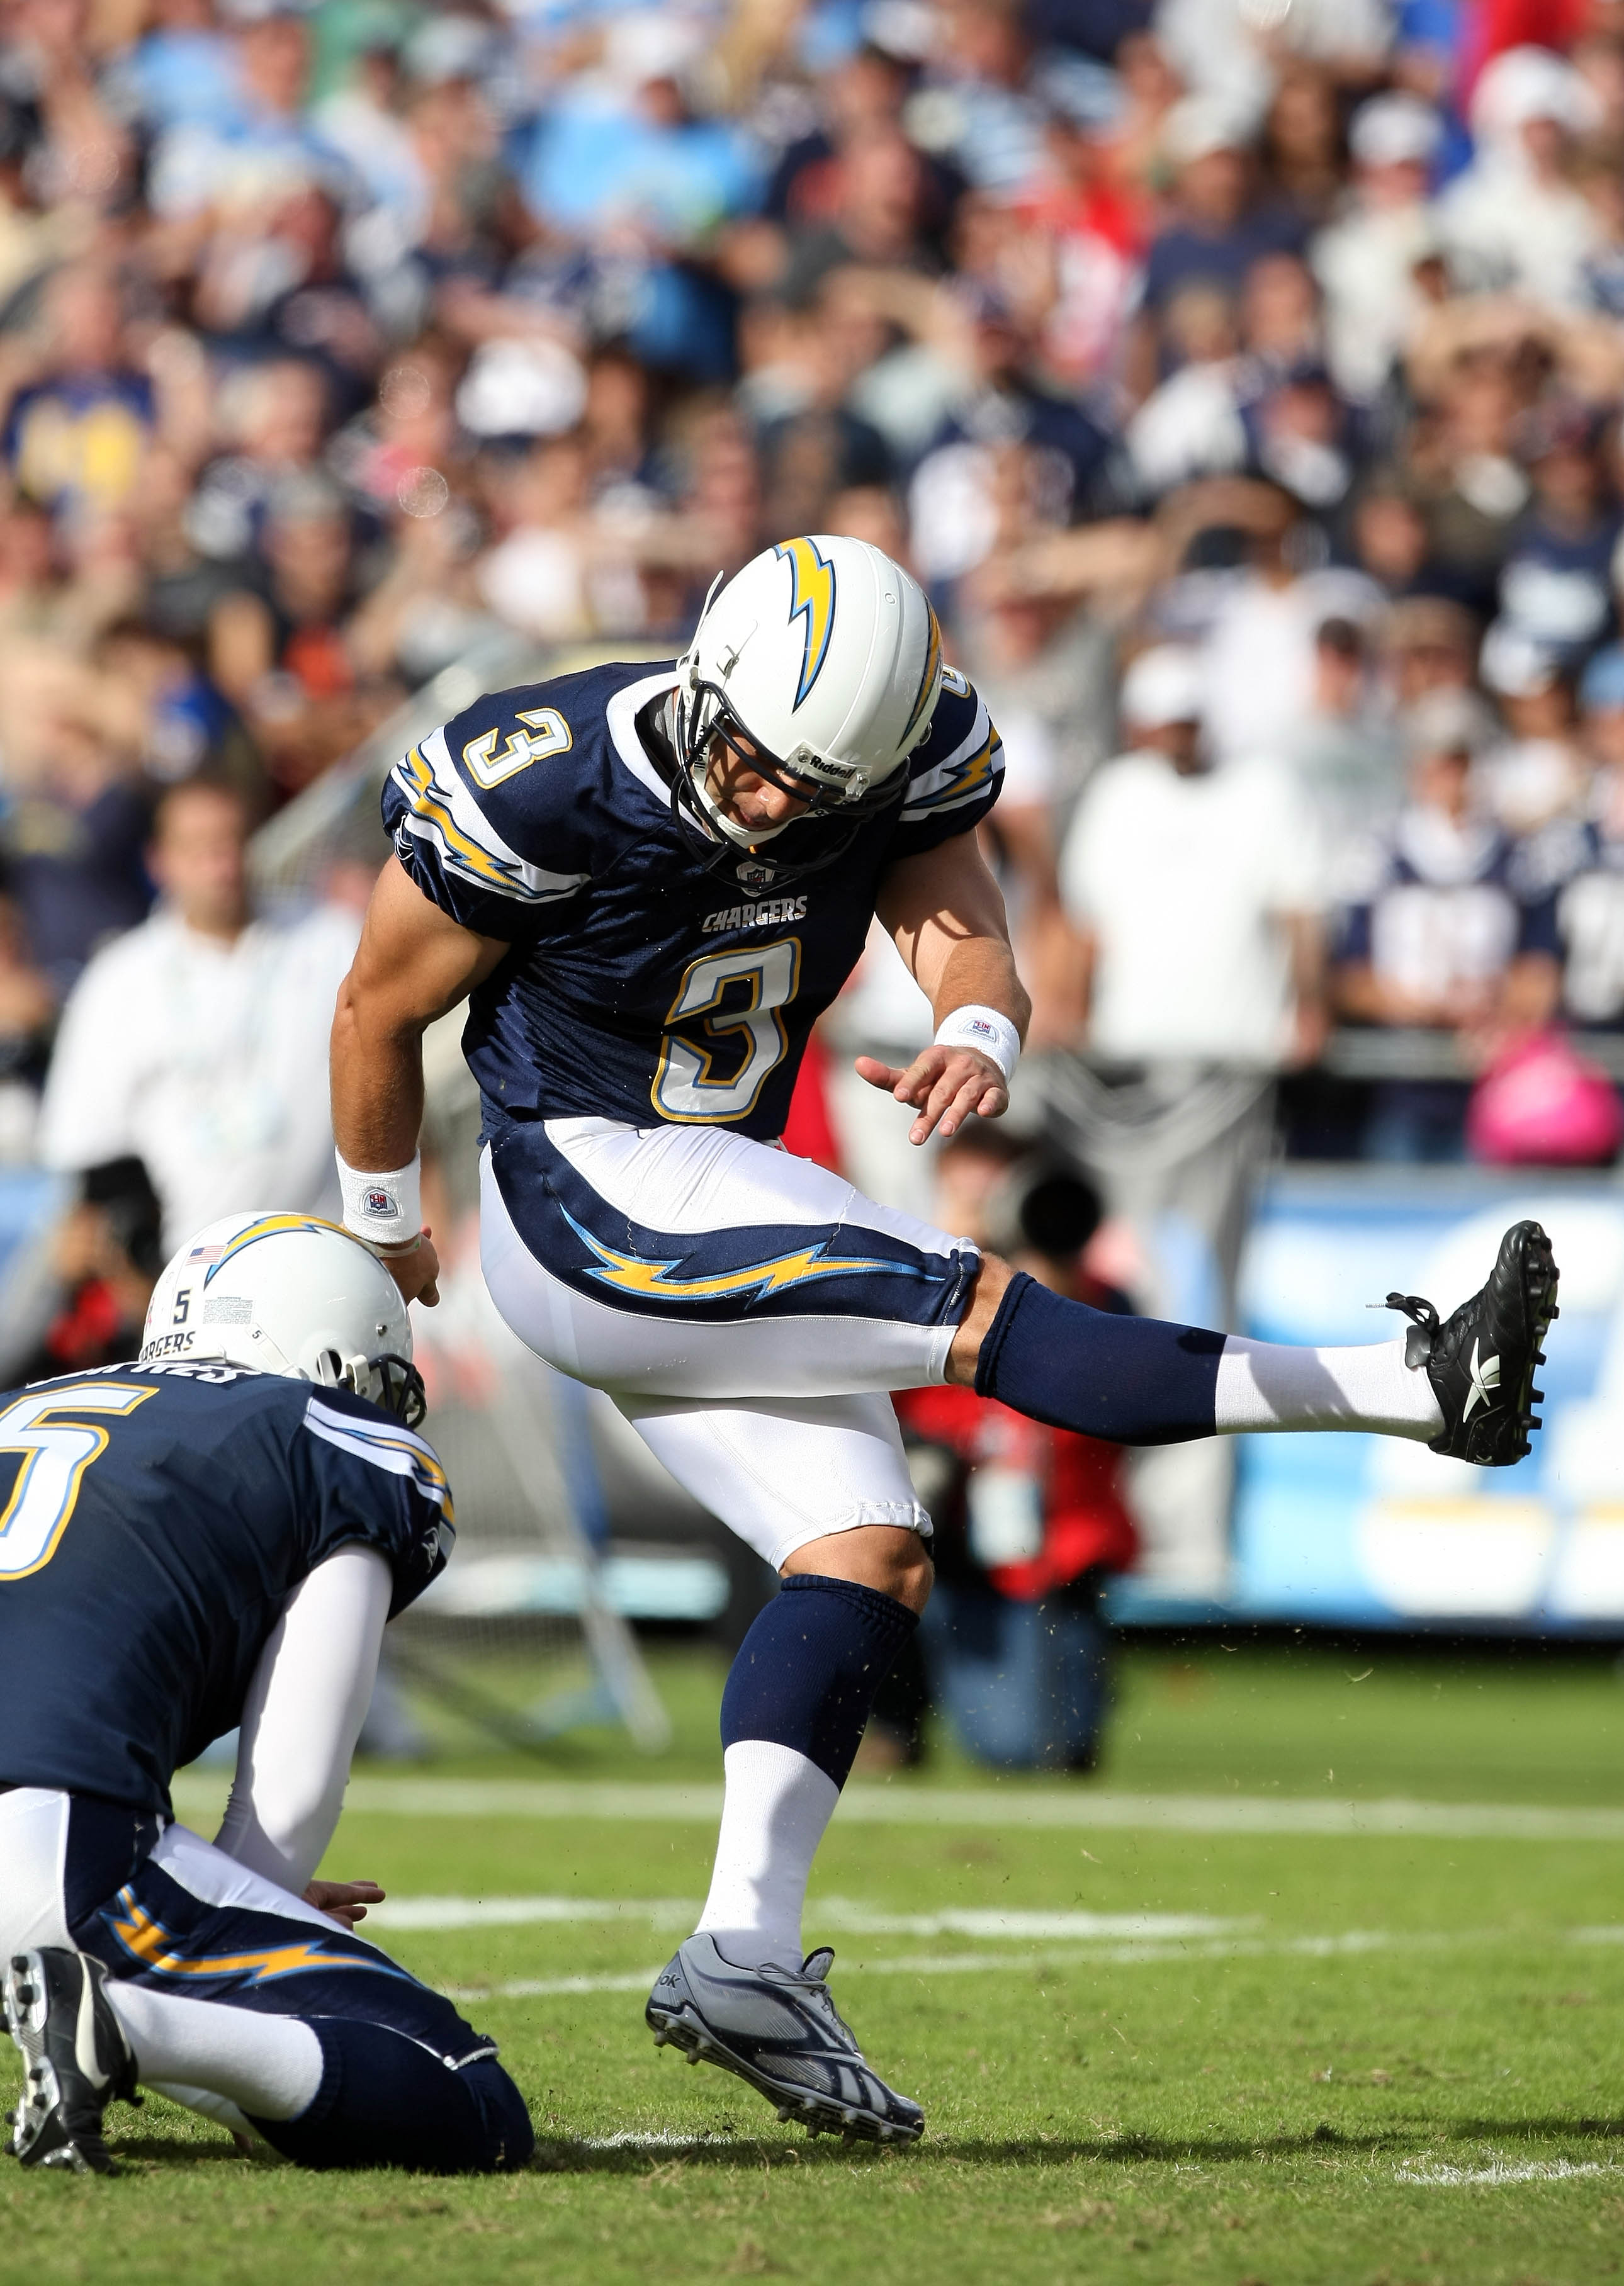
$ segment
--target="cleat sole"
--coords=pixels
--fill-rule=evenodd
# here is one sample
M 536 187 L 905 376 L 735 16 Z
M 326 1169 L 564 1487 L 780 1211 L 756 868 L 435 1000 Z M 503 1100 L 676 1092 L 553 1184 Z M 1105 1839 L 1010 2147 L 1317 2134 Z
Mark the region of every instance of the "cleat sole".
M 771 2104 L 781 2119 L 791 2117 L 792 2107 L 797 2107 L 809 2139 L 824 2132 L 870 2142 L 913 2142 L 923 2132 L 923 2122 L 918 2128 L 807 2093 L 748 2062 L 683 2014 L 669 2014 L 649 2004 L 644 2018 L 658 2042 L 675 2047 L 690 2066 L 704 2061 L 737 2076 Z

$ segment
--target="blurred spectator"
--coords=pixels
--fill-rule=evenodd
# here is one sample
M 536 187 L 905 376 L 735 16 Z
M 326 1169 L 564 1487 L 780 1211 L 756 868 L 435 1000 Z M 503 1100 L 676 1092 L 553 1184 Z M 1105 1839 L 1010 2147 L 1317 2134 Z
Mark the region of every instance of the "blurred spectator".
M 19 918 L 31 966 L 59 1002 L 99 946 L 144 918 L 153 895 L 141 855 L 149 810 L 146 794 L 85 702 L 87 696 L 77 677 L 54 704 L 48 700 L 39 747 L 31 757 L 12 746 L 9 802 L 0 813 L 0 881 Z M 43 658 L 37 664 L 45 675 L 66 669 Z
M 1092 1770 L 1100 1759 L 1110 1692 L 1101 1592 L 1109 1575 L 1132 1568 L 1138 1540 L 1121 1491 L 1121 1448 L 1032 1423 L 969 1391 L 942 1387 L 904 1391 L 896 1404 L 916 1481 L 934 1520 L 935 1588 L 919 1640 L 928 1695 L 974 1759 L 996 1767 Z M 940 1152 L 934 1218 L 983 1244 L 1007 1247 L 1012 1261 L 1049 1287 L 1098 1309 L 1127 1310 L 1126 1298 L 1086 1271 L 1084 1252 L 1100 1222 L 1098 1198 L 1076 1175 L 1021 1164 L 1019 1144 L 974 1122 Z M 895 1694 L 877 1708 L 879 1722 L 895 1722 Z
M 359 934 L 356 915 L 331 906 L 286 915 L 254 912 L 246 872 L 247 811 L 236 791 L 197 778 L 166 793 L 159 807 L 148 862 L 163 902 L 150 920 L 104 950 L 89 968 L 67 1006 L 42 1110 L 41 1153 L 47 1164 L 73 1171 L 124 1152 L 143 1160 L 162 1203 L 165 1249 L 220 1215 L 269 1206 L 328 1212 L 337 1202 L 327 1106 L 326 1044 L 334 1000 Z
M 1346 911 L 1337 951 L 1335 993 L 1342 1011 L 1360 1023 L 1453 1032 L 1470 1067 L 1482 1061 L 1506 1032 L 1538 1028 L 1549 1016 L 1558 995 L 1558 940 L 1550 888 L 1513 840 L 1472 799 L 1472 765 L 1485 734 L 1481 708 L 1466 694 L 1439 690 L 1417 701 L 1404 724 L 1408 765 L 1408 797 L 1392 826 L 1372 847 L 1365 887 Z M 1374 1091 L 1365 1147 L 1371 1156 L 1409 1163 L 1462 1158 L 1469 1082 L 1463 1078 L 1384 1079 Z
M 26 1297 L 32 1323 L 9 1328 L 10 1341 L 37 1334 L 37 1346 L 6 1363 L 9 1376 L 18 1384 L 105 1367 L 138 1355 L 151 1292 L 165 1260 L 160 1202 L 140 1157 L 126 1155 L 85 1168 L 78 1178 L 78 1194 L 51 1234 L 51 1279 Z
M 126 360 L 122 311 L 115 282 L 106 269 L 88 262 L 59 270 L 45 289 L 38 343 L 12 361 L 11 405 L 4 440 L 4 460 L 20 493 L 50 509 L 90 514 L 121 508 L 136 487 L 145 451 L 154 432 L 156 411 L 152 381 Z
M 1574 676 L 1559 654 L 1502 620 L 1489 629 L 1479 660 L 1482 682 L 1498 701 L 1506 736 L 1487 741 L 1474 770 L 1474 793 L 1509 832 L 1525 834 L 1581 806 L 1589 773 L 1588 760 L 1574 736 Z
M 1086 1045 L 1099 1077 L 1076 1073 L 1068 1096 L 1079 1157 L 1101 1178 L 1113 1212 L 1130 1216 L 1153 1249 L 1155 1218 L 1176 1206 L 1211 1248 L 1223 1323 L 1233 1322 L 1234 1288 L 1250 1179 L 1270 1147 L 1273 1075 L 1284 1065 L 1313 1060 L 1323 1043 L 1325 1021 L 1320 870 L 1314 831 L 1284 774 L 1258 756 L 1210 766 L 1202 735 L 1206 681 L 1197 655 L 1166 645 L 1140 654 L 1124 677 L 1121 708 L 1130 748 L 1098 772 L 1077 808 L 1060 857 L 1060 896 L 1081 941 L 1087 982 Z
M 1587 668 L 1579 693 L 1584 738 L 1596 769 L 1585 816 L 1550 829 L 1536 844 L 1533 869 L 1557 887 L 1556 918 L 1562 966 L 1561 1013 L 1573 1026 L 1624 1032 L 1624 649 L 1613 648 L 1596 655 Z
M 1346 850 L 1350 841 L 1399 805 L 1400 776 L 1396 743 L 1375 685 L 1371 644 L 1364 630 L 1351 619 L 1330 617 L 1314 631 L 1313 674 L 1311 702 L 1282 745 L 1281 758 L 1289 764 L 1305 801 L 1316 816 L 1323 846 L 1330 854 Z
M 1621 533 L 1619 514 L 1597 457 L 1601 425 L 1592 409 L 1575 400 L 1551 395 L 1529 414 L 1521 427 L 1520 456 L 1529 473 L 1533 498 L 1513 532 L 1499 578 L 1501 619 L 1510 627 L 1567 661 L 1581 657 L 1609 634 L 1613 619 L 1612 578 Z
M 1424 298 L 1415 280 L 1416 267 L 1438 251 L 1438 232 L 1428 204 L 1431 169 L 1443 142 L 1443 127 L 1435 111 L 1411 94 L 1391 93 L 1373 98 L 1359 109 L 1349 129 L 1349 147 L 1355 171 L 1348 209 L 1316 238 L 1312 259 L 1327 299 L 1327 351 L 1333 375 L 1346 396 L 1369 401 L 1381 391 L 1418 315 Z
M 1332 615 L 1360 622 L 1374 617 L 1381 603 L 1380 591 L 1360 573 L 1314 563 L 1312 532 L 1290 494 L 1275 484 L 1232 485 L 1225 496 L 1224 518 L 1246 535 L 1246 570 L 1223 593 L 1213 613 L 1206 649 L 1203 718 L 1208 738 L 1217 757 L 1278 755 L 1311 703 L 1315 674 L 1315 631 Z
M 1233 108 L 1210 97 L 1191 96 L 1170 113 L 1163 128 L 1163 150 L 1176 174 L 1171 217 L 1150 242 L 1142 294 L 1147 318 L 1157 319 L 1181 286 L 1202 282 L 1237 295 L 1251 264 L 1266 253 L 1299 248 L 1305 234 L 1303 220 L 1288 209 L 1269 203 L 1258 192 L 1249 131 Z
M 1439 219 L 1452 264 L 1462 280 L 1478 290 L 1518 288 L 1537 300 L 1565 305 L 1580 300 L 1581 272 L 1595 234 L 1587 201 L 1569 178 L 1573 138 L 1599 123 L 1596 101 L 1581 75 L 1567 61 L 1543 47 L 1526 46 L 1505 51 L 1486 65 L 1472 93 L 1471 124 L 1478 148 L 1471 164 L 1449 187 L 1439 201 Z
M 1399 723 L 1431 692 L 1487 693 L 1495 720 L 1474 713 L 1469 806 L 1514 842 L 1518 898 L 1573 876 L 1572 913 L 1604 903 L 1607 731 L 1573 694 L 1624 624 L 1624 47 L 1615 7 L 1399 5 L 1392 0 L 907 0 L 901 5 L 509 11 L 225 0 L 31 0 L 0 23 L 0 1155 L 24 1149 L 56 1007 L 87 958 L 146 911 L 143 849 L 153 801 L 196 773 L 232 780 L 257 814 L 301 799 L 434 675 L 507 654 L 527 674 L 556 646 L 681 645 L 713 579 L 792 530 L 852 529 L 907 560 L 930 588 L 950 656 L 987 691 L 1012 772 L 993 846 L 1036 994 L 1035 1044 L 1064 1043 L 1079 1021 L 1077 959 L 1057 901 L 1054 849 L 1116 737 L 1117 660 L 1172 641 L 1204 654 L 1204 734 L 1221 771 L 1273 763 L 1349 863 L 1393 815 Z M 339 792 L 323 785 L 285 830 L 297 843 Z M 877 1020 L 906 1031 L 918 1013 L 876 994 Z

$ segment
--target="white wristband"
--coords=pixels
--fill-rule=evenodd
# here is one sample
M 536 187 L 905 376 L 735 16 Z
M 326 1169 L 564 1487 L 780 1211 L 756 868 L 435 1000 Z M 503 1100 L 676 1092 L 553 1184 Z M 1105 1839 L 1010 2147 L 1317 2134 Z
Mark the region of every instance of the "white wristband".
M 421 1154 L 415 1154 L 407 1166 L 385 1172 L 365 1172 L 353 1169 L 335 1152 L 346 1230 L 374 1246 L 396 1246 L 415 1242 L 421 1234 Z
M 969 1004 L 952 1011 L 937 1029 L 934 1044 L 973 1048 L 994 1061 L 999 1068 L 1006 1083 L 1010 1080 L 1021 1052 L 1020 1035 L 1014 1024 L 1005 1016 L 989 1006 Z

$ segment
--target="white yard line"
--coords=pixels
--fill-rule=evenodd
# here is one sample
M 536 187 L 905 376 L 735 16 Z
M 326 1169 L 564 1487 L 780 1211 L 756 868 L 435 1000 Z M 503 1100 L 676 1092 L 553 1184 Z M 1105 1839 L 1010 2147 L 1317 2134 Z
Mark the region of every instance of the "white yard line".
M 844 1958 L 841 1974 L 933 1976 L 1009 1973 L 1040 1974 L 1103 1965 L 1178 1965 L 1199 1960 L 1289 1957 L 1320 1959 L 1359 1956 L 1379 1951 L 1428 1951 L 1474 1946 L 1504 1941 L 1496 1932 L 1433 1933 L 1354 1930 L 1313 1935 L 1106 1943 L 1063 1951 L 908 1954 L 876 1959 Z M 445 1986 L 447 1996 L 456 2000 L 514 1999 L 648 1990 L 664 1962 L 637 1971 L 510 1980 L 473 1986 Z
M 839 1933 L 920 1936 L 951 1935 L 1023 1942 L 1050 1939 L 1173 1940 L 1218 1935 L 1252 1925 L 1246 1921 L 1193 1915 L 1112 1914 L 1076 1912 L 948 1910 L 922 1913 L 896 1913 L 845 1898 L 824 1898 L 815 1908 L 819 1927 Z M 370 1911 L 367 1920 L 382 1930 L 444 1931 L 479 1927 L 612 1923 L 631 1920 L 658 1927 L 690 1930 L 700 1909 L 695 1900 L 611 1900 L 559 1896 L 477 1897 L 432 1896 L 390 1900 Z
M 1486 2166 L 1475 2169 L 1420 2162 L 1402 2163 L 1395 2172 L 1395 2180 L 1401 2184 L 1434 2187 L 1498 2186 L 1599 2176 L 1621 2172 L 1615 2164 L 1591 2162 L 1575 2163 L 1564 2160 L 1517 2162 L 1494 2160 Z
M 1132 1794 L 1060 1784 L 1048 1787 L 1013 1784 L 975 1789 L 940 1789 L 903 1784 L 848 1785 L 836 1813 L 842 1823 L 1007 1829 L 1142 1829 L 1217 1834 L 1400 1837 L 1544 1841 L 1624 1841 L 1624 1809 L 1556 1808 L 1539 1805 L 1441 1802 L 1395 1798 L 1368 1801 L 1218 1794 Z M 461 1818 L 714 1824 L 721 1811 L 721 1785 L 510 1779 L 480 1780 L 363 1775 L 351 1781 L 345 1801 L 349 1812 L 430 1819 Z M 174 1787 L 177 1814 L 206 1826 L 225 1808 L 225 1781 L 187 1773 Z

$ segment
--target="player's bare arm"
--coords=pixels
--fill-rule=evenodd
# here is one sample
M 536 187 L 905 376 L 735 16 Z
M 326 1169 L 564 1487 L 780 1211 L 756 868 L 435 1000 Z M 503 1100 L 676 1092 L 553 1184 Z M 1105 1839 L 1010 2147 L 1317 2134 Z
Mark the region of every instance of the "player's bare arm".
M 498 964 L 509 947 L 463 927 L 428 900 L 391 857 L 374 887 L 354 963 L 339 992 L 333 1029 L 330 1058 L 333 1128 L 337 1152 L 351 1167 L 391 1169 L 406 1165 L 416 1151 L 423 1107 L 422 1037 L 429 1024 L 457 1005 Z M 407 1300 L 438 1302 L 438 1257 L 426 1233 L 398 1251 L 381 1249 Z
M 996 1011 L 1024 1041 L 1031 1005 L 1016 973 L 1002 895 L 973 834 L 964 834 L 891 866 L 881 885 L 876 911 L 928 999 L 939 1030 L 958 1009 L 974 1006 Z M 989 1119 L 1003 1115 L 1009 1100 L 1005 1075 L 993 1057 L 968 1045 L 937 1042 L 926 1048 L 905 1068 L 894 1068 L 870 1056 L 858 1057 L 855 1067 L 862 1078 L 918 1109 L 909 1139 L 920 1146 L 936 1131 L 950 1138 L 973 1113 Z

